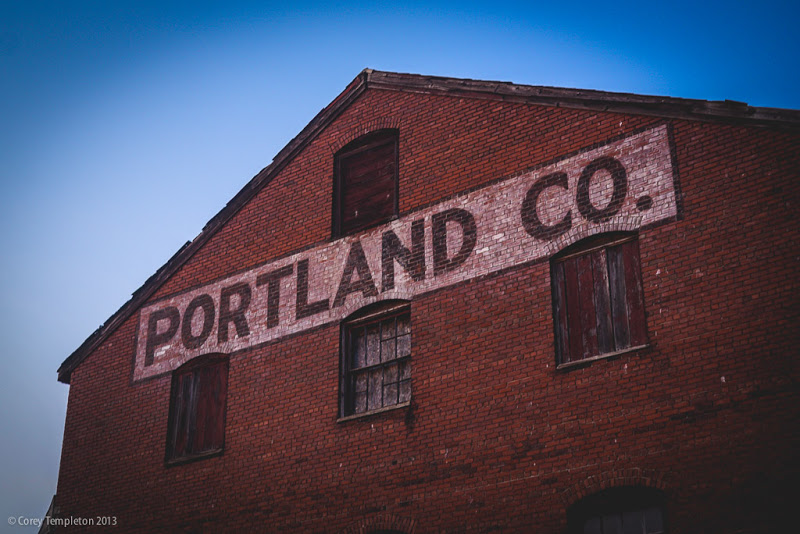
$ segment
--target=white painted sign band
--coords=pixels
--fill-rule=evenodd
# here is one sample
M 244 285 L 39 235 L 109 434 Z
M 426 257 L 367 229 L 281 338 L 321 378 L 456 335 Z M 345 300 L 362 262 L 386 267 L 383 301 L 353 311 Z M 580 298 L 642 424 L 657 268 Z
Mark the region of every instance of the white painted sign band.
M 632 231 L 678 215 L 667 126 L 659 126 L 442 202 L 367 231 L 316 247 L 145 306 L 140 313 L 133 381 L 168 373 L 194 357 L 213 352 L 230 353 L 345 318 L 365 304 L 388 299 L 406 299 L 469 279 L 547 257 L 589 235 L 611 231 Z

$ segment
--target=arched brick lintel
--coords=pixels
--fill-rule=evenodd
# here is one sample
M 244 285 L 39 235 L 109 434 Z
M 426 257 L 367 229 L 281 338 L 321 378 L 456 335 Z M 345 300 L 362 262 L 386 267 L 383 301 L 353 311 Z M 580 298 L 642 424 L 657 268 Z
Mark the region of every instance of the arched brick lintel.
M 663 473 L 657 470 L 633 467 L 622 469 L 605 471 L 597 475 L 589 476 L 563 491 L 561 497 L 565 509 L 584 498 L 606 489 L 619 487 L 634 486 L 653 488 L 666 492 L 669 488 L 668 481 Z
M 332 155 L 334 155 L 349 143 L 361 137 L 380 130 L 387 129 L 400 129 L 400 119 L 393 117 L 377 117 L 360 124 L 356 127 L 340 133 L 335 136 L 329 146 Z
M 571 245 L 576 243 L 581 240 L 599 234 L 611 232 L 637 232 L 641 226 L 641 216 L 637 215 L 620 215 L 609 221 L 591 226 L 586 220 L 580 220 L 575 223 L 571 229 L 546 245 L 546 256 L 552 256 Z
M 401 532 L 405 534 L 415 534 L 416 523 L 413 519 L 386 513 L 382 513 L 359 520 L 340 533 L 342 534 L 367 534 L 371 531 L 378 530 L 392 530 Z

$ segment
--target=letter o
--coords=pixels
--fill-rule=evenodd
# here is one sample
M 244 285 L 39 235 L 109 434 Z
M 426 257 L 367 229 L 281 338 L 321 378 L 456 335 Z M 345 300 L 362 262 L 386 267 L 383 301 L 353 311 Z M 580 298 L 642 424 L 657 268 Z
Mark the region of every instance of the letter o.
M 213 329 L 215 318 L 215 309 L 213 299 L 207 294 L 201 294 L 192 300 L 185 310 L 181 327 L 181 336 L 183 344 L 187 349 L 195 349 L 203 345 Z M 196 337 L 192 333 L 192 319 L 198 308 L 202 308 L 203 312 L 203 322 L 201 332 Z
M 544 225 L 540 220 L 537 213 L 537 207 L 538 199 L 545 189 L 555 186 L 564 189 L 568 189 L 568 177 L 566 173 L 560 172 L 548 175 L 540 179 L 530 187 L 526 195 L 521 208 L 521 216 L 523 225 L 526 231 L 531 236 L 543 240 L 552 240 L 570 229 L 572 224 L 571 219 L 571 212 L 569 211 L 560 222 L 550 226 Z
M 626 171 L 623 165 L 616 159 L 609 157 L 601 157 L 592 161 L 583 171 L 579 179 L 577 186 L 576 198 L 578 210 L 584 218 L 593 223 L 600 223 L 608 221 L 618 212 L 626 197 L 628 188 Z M 591 202 L 589 195 L 589 188 L 592 177 L 600 170 L 606 170 L 611 174 L 613 181 L 613 193 L 609 204 L 603 209 L 597 209 Z

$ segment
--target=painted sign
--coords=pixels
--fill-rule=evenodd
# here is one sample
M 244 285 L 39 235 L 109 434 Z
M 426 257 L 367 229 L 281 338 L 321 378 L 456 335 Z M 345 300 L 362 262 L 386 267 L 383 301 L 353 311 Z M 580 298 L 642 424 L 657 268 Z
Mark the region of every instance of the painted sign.
M 632 231 L 678 215 L 667 126 L 659 126 L 446 200 L 360 234 L 336 240 L 148 305 L 140 312 L 133 380 L 139 380 L 169 372 L 195 356 L 215 352 L 230 353 L 339 320 L 366 304 L 385 299 L 410 299 L 414 296 L 514 266 L 540 260 L 589 235 L 611 231 Z

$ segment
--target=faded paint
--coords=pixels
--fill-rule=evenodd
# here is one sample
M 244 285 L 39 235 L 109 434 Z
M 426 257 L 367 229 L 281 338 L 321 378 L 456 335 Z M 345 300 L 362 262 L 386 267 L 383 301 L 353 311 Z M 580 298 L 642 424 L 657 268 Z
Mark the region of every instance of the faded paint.
M 528 262 L 544 259 L 586 236 L 609 231 L 633 231 L 678 215 L 667 126 L 660 126 L 450 199 L 356 235 L 348 236 L 154 303 L 141 309 L 133 377 L 135 381 L 169 372 L 194 357 L 213 352 L 229 353 L 339 320 L 366 304 L 385 299 L 403 299 Z M 424 221 L 424 266 L 414 265 L 423 256 L 408 252 L 406 265 L 400 264 L 393 232 L 404 247 L 411 252 L 414 221 Z M 393 284 L 387 283 L 382 261 L 395 261 Z M 383 253 L 387 244 L 393 244 L 392 253 Z

